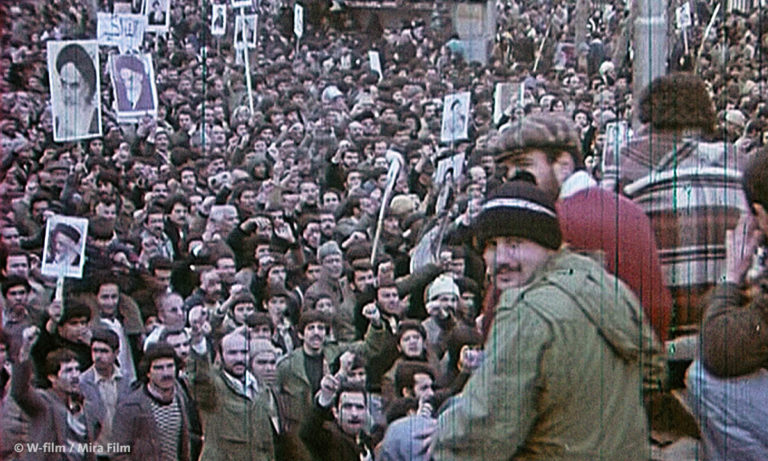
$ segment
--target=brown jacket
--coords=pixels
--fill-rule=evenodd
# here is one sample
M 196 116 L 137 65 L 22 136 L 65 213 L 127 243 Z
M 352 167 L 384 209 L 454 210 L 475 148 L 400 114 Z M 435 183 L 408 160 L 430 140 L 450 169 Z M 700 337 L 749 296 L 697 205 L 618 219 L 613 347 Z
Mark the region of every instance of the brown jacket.
M 10 395 L 30 420 L 29 433 L 29 444 L 38 444 L 38 453 L 25 452 L 20 459 L 51 460 L 65 459 L 65 455 L 61 453 L 55 453 L 51 450 L 43 452 L 44 443 L 52 443 L 57 447 L 64 447 L 67 451 L 70 447 L 67 440 L 67 419 L 69 412 L 66 404 L 57 394 L 50 390 L 35 389 L 31 386 L 32 370 L 32 364 L 30 359 L 14 365 L 11 381 L 11 391 Z M 91 404 L 86 401 L 83 408 L 86 428 L 87 432 L 86 443 L 91 443 L 96 440 L 98 433 L 97 421 L 91 421 L 87 418 L 94 412 L 86 406 Z M 85 460 L 95 460 L 95 454 L 85 450 Z
M 133 460 L 138 461 L 161 461 L 160 441 L 157 436 L 159 430 L 153 416 L 151 406 L 151 397 L 145 385 L 135 390 L 118 405 L 113 424 L 113 440 L 121 446 L 130 445 L 130 450 L 113 458 L 117 461 Z M 180 411 L 182 418 L 179 447 L 179 461 L 190 461 L 189 422 L 185 399 L 177 394 L 175 398 L 179 399 Z
M 706 369 L 715 376 L 724 377 L 733 377 L 750 373 L 768 365 L 768 294 L 761 292 L 750 298 L 738 285 L 727 283 L 713 289 L 705 305 L 705 311 L 701 335 L 701 360 Z

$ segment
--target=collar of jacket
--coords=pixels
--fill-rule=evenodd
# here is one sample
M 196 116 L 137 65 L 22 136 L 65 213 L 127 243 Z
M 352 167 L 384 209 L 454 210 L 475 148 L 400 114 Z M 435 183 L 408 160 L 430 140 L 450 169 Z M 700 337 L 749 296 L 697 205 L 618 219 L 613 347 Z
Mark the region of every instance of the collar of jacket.
M 220 371 L 222 378 L 227 386 L 235 393 L 250 400 L 252 400 L 259 391 L 258 383 L 255 377 L 248 371 L 245 372 L 244 382 L 232 376 L 222 368 Z

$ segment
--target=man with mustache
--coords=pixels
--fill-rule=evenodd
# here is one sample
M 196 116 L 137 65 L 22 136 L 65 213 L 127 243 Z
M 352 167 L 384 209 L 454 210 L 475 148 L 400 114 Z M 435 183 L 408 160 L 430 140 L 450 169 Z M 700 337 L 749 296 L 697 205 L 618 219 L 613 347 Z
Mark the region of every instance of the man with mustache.
M 220 365 L 211 369 L 207 357 L 194 354 L 194 369 L 191 393 L 197 400 L 203 423 L 205 438 L 201 460 L 233 460 L 266 461 L 275 459 L 275 449 L 272 424 L 267 400 L 261 398 L 263 384 L 259 383 L 249 369 L 249 351 L 248 342 L 243 333 L 244 327 L 223 336 L 219 346 Z
M 663 373 L 663 349 L 630 289 L 605 271 L 598 262 L 562 248 L 562 235 L 552 198 L 527 181 L 510 181 L 492 192 L 472 226 L 475 246 L 482 252 L 490 284 L 500 292 L 498 300 L 485 311 L 490 329 L 486 350 L 487 358 L 468 380 L 461 396 L 439 416 L 431 448 L 436 461 L 451 459 L 561 459 L 596 458 L 634 460 L 646 459 L 649 453 L 647 416 L 643 404 L 643 381 L 660 379 Z
M 80 365 L 74 352 L 64 348 L 57 349 L 47 354 L 44 366 L 44 374 L 50 384 L 50 389 L 36 389 L 32 387 L 32 364 L 30 356 L 33 345 L 38 341 L 40 330 L 35 326 L 25 328 L 22 334 L 22 341 L 17 362 L 12 368 L 10 396 L 29 419 L 29 444 L 38 443 L 41 448 L 45 443 L 52 443 L 56 446 L 70 447 L 93 442 L 98 435 L 98 421 L 94 418 L 90 403 L 86 401 L 80 391 Z M 92 460 L 94 456 L 73 450 L 69 459 Z M 41 455 L 30 455 L 29 459 L 35 459 Z
M 640 300 L 645 314 L 649 317 L 656 333 L 662 341 L 666 339 L 672 313 L 672 298 L 666 284 L 650 220 L 639 206 L 626 198 L 601 188 L 584 169 L 583 154 L 573 124 L 569 119 L 548 114 L 527 117 L 503 132 L 495 152 L 496 163 L 508 180 L 522 173 L 533 176 L 537 187 L 555 201 L 563 238 L 574 251 L 604 252 L 603 262 L 608 271 L 629 286 Z
M 118 404 L 113 423 L 113 440 L 121 446 L 129 445 L 130 449 L 114 456 L 117 461 L 133 460 L 138 461 L 148 461 L 172 459 L 182 461 L 190 461 L 189 421 L 185 398 L 177 390 L 176 374 L 177 370 L 177 359 L 173 347 L 163 342 L 155 342 L 148 346 L 139 367 L 139 376 L 143 384 Z
M 345 382 L 330 374 L 324 376 L 311 413 L 301 430 L 301 437 L 317 461 L 356 461 L 373 459 L 373 445 L 370 437 L 364 430 L 368 416 L 367 395 L 363 385 Z
M 277 388 L 286 405 L 286 417 L 288 426 L 292 436 L 298 434 L 303 422 L 309 418 L 312 407 L 312 397 L 320 390 L 322 377 L 329 373 L 329 364 L 346 351 L 350 351 L 367 359 L 368 363 L 386 361 L 385 351 L 389 348 L 390 337 L 386 329 L 380 325 L 381 320 L 377 319 L 378 327 L 372 327 L 367 334 L 365 340 L 348 343 L 325 344 L 325 339 L 331 321 L 326 315 L 316 310 L 309 310 L 302 313 L 298 327 L 299 336 L 303 342 L 302 347 L 295 349 L 279 362 L 277 369 Z M 372 306 L 364 311 L 364 315 L 380 317 Z M 308 453 L 296 454 L 297 459 L 310 456 Z

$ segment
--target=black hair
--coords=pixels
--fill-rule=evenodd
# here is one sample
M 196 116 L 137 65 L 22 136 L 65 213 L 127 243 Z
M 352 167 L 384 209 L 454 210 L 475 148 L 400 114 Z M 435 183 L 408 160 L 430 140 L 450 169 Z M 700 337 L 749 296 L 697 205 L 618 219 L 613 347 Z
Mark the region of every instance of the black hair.
M 54 375 L 58 375 L 59 372 L 63 363 L 69 362 L 73 360 L 77 361 L 77 355 L 71 350 L 64 348 L 59 348 L 47 354 L 45 361 L 45 366 L 44 368 L 46 376 Z
M 68 63 L 72 63 L 76 68 L 86 82 L 88 91 L 88 98 L 92 98 L 96 90 L 96 85 L 97 75 L 95 66 L 92 59 L 83 46 L 77 43 L 72 43 L 63 47 L 59 52 L 57 56 L 55 66 L 58 73 L 60 74 L 63 67 Z

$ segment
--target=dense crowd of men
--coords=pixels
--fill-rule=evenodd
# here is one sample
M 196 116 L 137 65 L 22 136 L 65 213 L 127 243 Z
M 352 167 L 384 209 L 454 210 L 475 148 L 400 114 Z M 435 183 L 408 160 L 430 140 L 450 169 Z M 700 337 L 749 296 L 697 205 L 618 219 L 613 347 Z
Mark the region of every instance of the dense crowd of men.
M 768 458 L 766 352 L 765 236 L 768 232 L 768 115 L 766 78 L 760 65 L 768 42 L 765 13 L 721 12 L 710 35 L 703 36 L 713 5 L 696 1 L 688 38 L 671 33 L 670 74 L 657 78 L 633 103 L 625 2 L 601 3 L 580 11 L 573 2 L 508 1 L 497 4 L 498 32 L 488 63 L 466 62 L 444 12 L 384 29 L 377 20 L 354 28 L 342 2 L 306 4 L 306 30 L 298 43 L 293 33 L 292 5 L 258 1 L 258 46 L 240 50 L 228 36 L 211 36 L 211 13 L 195 0 L 171 1 L 168 31 L 146 34 L 142 50 L 152 54 L 158 101 L 157 116 L 120 121 L 110 78 L 100 78 L 102 135 L 75 142 L 54 142 L 45 41 L 95 38 L 97 11 L 111 11 L 112 2 L 30 0 L 2 5 L 2 79 L 0 83 L 0 313 L 0 455 L 3 459 L 228 460 L 364 460 L 649 459 L 652 397 L 668 390 L 664 340 L 700 330 L 701 350 L 686 376 L 690 401 L 707 459 L 764 459 Z M 468 139 L 440 142 L 443 96 L 470 91 Z M 83 268 L 82 278 L 42 275 L 44 257 Z M 496 83 L 520 83 L 512 103 L 493 113 Z M 609 122 L 639 120 L 627 143 L 608 137 Z M 462 166 L 449 180 L 436 175 L 440 164 L 461 154 Z M 87 234 L 67 224 L 46 225 L 57 215 L 87 219 Z M 370 49 L 380 54 L 381 75 L 370 67 Z

